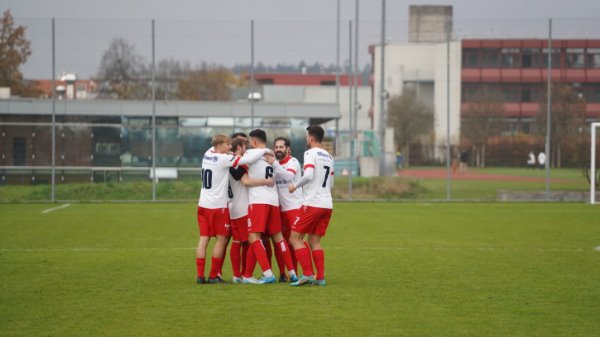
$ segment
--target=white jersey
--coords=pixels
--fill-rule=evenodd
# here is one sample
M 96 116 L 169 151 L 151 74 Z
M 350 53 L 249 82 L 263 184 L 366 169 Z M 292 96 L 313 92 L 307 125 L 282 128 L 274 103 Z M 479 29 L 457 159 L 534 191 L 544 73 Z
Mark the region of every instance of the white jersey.
M 304 198 L 304 205 L 321 208 L 333 208 L 331 192 L 334 174 L 334 164 L 333 157 L 325 150 L 321 148 L 311 148 L 304 153 L 304 171 L 306 176 L 308 170 L 313 170 L 312 178 L 302 186 Z
M 231 219 L 238 219 L 243 217 L 248 214 L 248 188 L 241 183 L 241 179 L 237 181 L 230 173 L 229 177 L 230 193 L 231 199 L 228 205 L 229 206 L 230 216 Z M 240 166 L 247 173 L 247 166 Z
M 279 200 L 276 186 L 271 187 L 265 186 L 258 186 L 254 187 L 249 187 L 249 204 L 267 204 L 275 206 L 279 206 Z M 274 169 L 263 157 L 255 162 L 249 165 L 248 176 L 255 179 L 267 179 L 274 176 Z M 248 149 L 245 154 L 244 157 L 248 155 L 253 155 L 254 151 L 265 151 L 261 149 Z
M 198 205 L 202 207 L 211 209 L 220 208 L 226 208 L 229 200 L 228 190 L 229 176 L 229 167 L 236 166 L 240 158 L 232 154 L 223 154 L 215 152 L 213 147 L 204 154 L 202 164 L 202 188 L 200 194 Z
M 279 198 L 280 208 L 283 212 L 295 209 L 298 209 L 302 206 L 304 199 L 301 188 L 299 188 L 293 193 L 289 193 L 288 186 L 289 183 L 297 183 L 301 177 L 301 167 L 299 161 L 295 158 L 289 155 L 280 161 L 275 163 L 274 168 L 276 182 Z

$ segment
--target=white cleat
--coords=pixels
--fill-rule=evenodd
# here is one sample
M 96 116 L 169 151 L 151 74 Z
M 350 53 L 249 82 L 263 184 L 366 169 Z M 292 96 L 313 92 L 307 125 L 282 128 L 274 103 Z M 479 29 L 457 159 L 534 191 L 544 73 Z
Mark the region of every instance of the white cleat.
M 243 281 L 241 277 L 234 277 L 236 276 L 232 277 L 232 283 L 235 284 L 242 284 Z
M 244 277 L 242 279 L 242 283 L 245 284 L 263 284 L 266 283 L 262 280 L 259 280 L 253 277 L 248 278 Z

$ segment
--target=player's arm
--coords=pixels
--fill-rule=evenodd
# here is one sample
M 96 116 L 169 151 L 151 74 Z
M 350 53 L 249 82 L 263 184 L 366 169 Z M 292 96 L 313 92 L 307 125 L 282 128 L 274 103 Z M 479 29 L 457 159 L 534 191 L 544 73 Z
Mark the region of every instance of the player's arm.
M 257 149 L 255 150 L 246 152 L 243 157 L 239 158 L 239 159 L 234 166 L 237 165 L 250 165 L 254 163 L 263 157 L 266 153 L 270 151 L 269 149 Z
M 274 185 L 274 181 L 272 178 L 264 179 L 260 179 L 250 178 L 247 173 L 242 175 L 241 180 L 242 185 L 248 187 L 268 186 L 271 187 Z
M 284 179 L 289 181 L 293 180 L 294 177 L 296 172 L 295 172 L 291 169 L 286 169 L 281 165 L 280 165 L 278 161 L 273 162 L 274 172 L 277 177 L 278 176 L 282 177 Z
M 238 166 L 236 167 L 230 167 L 229 170 L 231 176 L 233 177 L 235 181 L 240 181 L 240 180 L 247 171 L 247 168 L 244 166 Z
M 304 169 L 304 173 L 298 182 L 289 184 L 288 187 L 289 192 L 292 193 L 297 189 L 305 185 L 314 178 L 315 170 L 315 163 L 316 161 L 314 157 L 307 153 L 304 157 L 304 163 L 305 161 Z

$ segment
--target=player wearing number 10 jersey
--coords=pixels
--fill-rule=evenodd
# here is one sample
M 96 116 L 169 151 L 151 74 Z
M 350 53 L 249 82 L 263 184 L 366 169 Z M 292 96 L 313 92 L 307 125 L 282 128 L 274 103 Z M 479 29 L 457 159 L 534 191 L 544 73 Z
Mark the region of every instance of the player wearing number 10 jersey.
M 230 220 L 228 206 L 229 197 L 228 192 L 229 168 L 254 162 L 264 155 L 265 150 L 257 151 L 252 155 L 241 158 L 229 153 L 231 146 L 231 141 L 228 135 L 220 134 L 212 138 L 213 147 L 204 154 L 202 162 L 202 187 L 198 204 L 197 215 L 200 237 L 196 253 L 197 277 L 197 283 L 206 283 L 204 272 L 206 256 L 206 249 L 211 237 L 216 237 L 216 242 L 213 248 L 210 272 L 208 283 L 221 283 L 225 282 L 218 276 L 222 266 L 224 254 L 230 230 Z
M 302 211 L 292 226 L 291 241 L 297 258 L 303 270 L 303 275 L 299 281 L 291 283 L 292 287 L 307 284 L 325 285 L 324 273 L 325 269 L 324 260 L 324 252 L 320 243 L 321 239 L 325 234 L 331 217 L 333 204 L 332 205 L 331 189 L 333 184 L 334 170 L 334 162 L 332 156 L 320 146 L 324 137 L 324 131 L 319 125 L 312 125 L 307 128 L 307 144 L 310 149 L 304 153 L 304 174 L 299 181 L 288 185 L 288 189 L 291 194 L 298 188 L 302 187 L 304 198 Z M 312 252 L 312 258 L 317 271 L 316 280 L 313 274 L 311 260 L 311 253 L 304 245 L 303 238 L 308 233 L 308 243 Z

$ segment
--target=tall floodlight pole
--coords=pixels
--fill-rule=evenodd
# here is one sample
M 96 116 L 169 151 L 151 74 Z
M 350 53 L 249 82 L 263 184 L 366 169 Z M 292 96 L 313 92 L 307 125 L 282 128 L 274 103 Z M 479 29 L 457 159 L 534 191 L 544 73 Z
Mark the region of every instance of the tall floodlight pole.
M 251 113 L 251 130 L 254 130 L 254 102 L 255 98 L 254 91 L 254 20 L 251 20 L 251 57 L 250 80 L 250 91 Z
M 339 94 L 340 86 L 340 0 L 337 0 L 336 28 L 336 89 L 336 104 L 339 110 L 340 92 Z M 335 123 L 335 131 L 334 150 L 334 154 L 337 155 L 338 148 L 339 144 L 339 118 L 336 118 Z
M 447 151 L 446 157 L 447 156 L 447 190 L 446 197 L 449 202 L 451 198 L 451 172 L 450 168 L 451 156 L 451 148 L 450 125 L 450 50 L 451 28 L 450 19 L 448 16 L 446 19 L 446 48 L 447 56 L 446 54 L 447 79 L 446 84 L 447 104 L 447 133 L 446 137 Z
M 358 94 L 359 80 L 357 79 L 361 78 L 359 70 L 359 9 L 359 0 L 355 0 L 355 40 L 354 49 L 355 55 L 354 59 L 355 75 L 356 77 L 354 81 L 354 103 L 353 110 L 354 108 L 353 125 L 353 132 L 352 132 L 354 143 L 354 155 L 352 159 L 356 158 L 358 154 L 357 152 L 358 148 L 358 134 L 357 119 L 359 107 Z
M 379 101 L 380 99 L 379 120 L 378 127 L 381 144 L 380 149 L 379 174 L 381 176 L 386 176 L 386 164 L 385 157 L 386 159 L 385 138 L 385 90 L 384 86 L 385 82 L 384 78 L 385 76 L 385 69 L 384 71 L 385 63 L 385 26 L 386 22 L 385 17 L 386 1 L 382 0 L 382 11 L 381 34 L 380 76 L 380 80 Z
M 550 168 L 551 152 L 550 154 L 551 124 L 551 103 L 552 93 L 551 89 L 552 83 L 551 84 L 552 74 L 552 64 L 551 66 L 552 58 L 552 20 L 550 17 L 549 22 L 548 49 L 547 82 L 547 103 L 546 120 L 547 118 L 546 128 L 547 132 L 546 133 L 545 149 L 546 159 L 545 165 L 546 173 L 546 200 L 549 201 L 550 199 L 550 183 L 551 177 Z
M 156 173 L 156 111 L 155 88 L 156 90 L 155 75 L 156 71 L 155 64 L 155 22 L 154 18 L 151 22 L 151 28 L 152 50 L 152 91 L 152 175 L 153 179 L 152 184 L 152 200 L 156 202 L 156 184 L 157 180 Z
M 55 67 L 56 63 L 55 58 L 55 18 L 52 18 L 51 23 L 52 45 L 52 130 L 51 134 L 52 138 L 52 145 L 51 154 L 52 158 L 51 163 L 52 166 L 51 171 L 51 201 L 55 203 L 55 167 L 56 145 L 56 124 L 55 126 L 56 118 L 56 72 Z
M 349 90 L 348 95 L 349 99 L 348 112 L 349 136 L 350 136 L 349 149 L 349 159 L 350 167 L 348 177 L 348 199 L 352 201 L 352 184 L 353 168 L 354 164 L 353 159 L 353 148 L 354 144 L 352 142 L 353 139 L 352 134 L 353 127 L 352 129 L 353 120 L 352 116 L 353 108 L 353 95 L 354 75 L 352 71 L 353 67 L 352 48 L 352 21 L 349 21 L 349 56 L 348 79 L 349 83 L 348 86 Z

